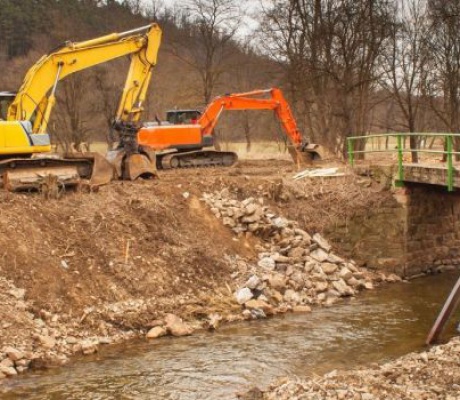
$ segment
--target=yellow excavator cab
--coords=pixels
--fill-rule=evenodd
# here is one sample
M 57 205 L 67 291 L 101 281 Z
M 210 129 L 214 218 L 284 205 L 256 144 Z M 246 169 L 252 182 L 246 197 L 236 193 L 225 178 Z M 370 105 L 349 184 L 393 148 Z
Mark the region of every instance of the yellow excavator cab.
M 29 121 L 0 121 L 0 155 L 10 155 L 14 154 L 19 155 L 26 155 L 36 153 L 41 153 L 50 152 L 51 150 L 50 138 L 48 134 L 32 134 L 32 123 Z

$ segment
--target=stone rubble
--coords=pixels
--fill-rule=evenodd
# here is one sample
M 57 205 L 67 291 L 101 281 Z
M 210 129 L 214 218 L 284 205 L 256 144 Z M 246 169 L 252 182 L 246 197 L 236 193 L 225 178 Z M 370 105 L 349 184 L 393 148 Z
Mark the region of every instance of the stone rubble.
M 78 317 L 62 314 L 54 314 L 42 309 L 37 313 L 27 311 L 24 316 L 16 317 L 15 309 L 33 310 L 33 304 L 26 301 L 26 291 L 17 287 L 10 281 L 0 277 L 0 301 L 3 307 L 7 307 L 11 310 L 9 314 L 12 319 L 0 321 L 0 335 L 6 330 L 14 329 L 15 324 L 19 323 L 28 327 L 30 340 L 25 337 L 19 338 L 13 342 L 0 348 L 0 384 L 5 378 L 15 376 L 24 372 L 31 368 L 54 365 L 62 365 L 69 361 L 69 357 L 77 353 L 86 355 L 97 353 L 100 345 L 119 343 L 138 336 L 142 331 L 119 329 L 116 325 L 129 313 L 142 313 L 153 306 L 143 299 L 134 299 L 122 302 L 101 305 L 87 308 L 82 315 Z M 156 338 L 169 334 L 175 336 L 182 336 L 191 334 L 196 327 L 192 327 L 179 317 L 172 314 L 166 314 L 164 320 L 155 321 L 151 322 L 152 328 L 147 332 L 146 338 Z M 82 328 L 82 322 L 90 318 L 97 323 L 96 329 Z M 217 327 L 220 316 L 212 316 L 212 326 Z M 101 335 L 94 335 L 97 331 Z
M 227 226 L 240 238 L 256 237 L 262 240 L 263 245 L 255 245 L 259 252 L 256 265 L 246 265 L 235 277 L 242 283 L 234 295 L 237 302 L 245 307 L 243 313 L 247 318 L 258 318 L 275 313 L 296 310 L 308 311 L 314 305 L 332 305 L 341 298 L 355 296 L 360 290 L 373 289 L 375 284 L 382 282 L 400 280 L 398 276 L 392 274 L 388 276 L 382 273 L 375 273 L 359 267 L 352 261 L 343 259 L 332 252 L 332 247 L 325 238 L 318 233 L 312 235 L 300 228 L 298 224 L 274 213 L 264 203 L 263 198 L 248 198 L 241 201 L 233 197 L 228 189 L 217 192 L 204 194 L 203 199 L 217 218 L 221 219 L 223 224 Z
M 265 393 L 254 388 L 251 394 L 239 397 L 247 400 L 256 398 L 253 393 L 258 392 L 258 398 L 264 400 L 306 400 L 335 399 L 384 400 L 388 399 L 397 400 L 456 400 L 460 399 L 460 337 L 455 337 L 447 344 L 433 347 L 428 351 L 417 353 L 412 353 L 382 365 L 348 371 L 333 371 L 323 376 L 306 379 L 294 378 L 282 378 L 271 386 Z

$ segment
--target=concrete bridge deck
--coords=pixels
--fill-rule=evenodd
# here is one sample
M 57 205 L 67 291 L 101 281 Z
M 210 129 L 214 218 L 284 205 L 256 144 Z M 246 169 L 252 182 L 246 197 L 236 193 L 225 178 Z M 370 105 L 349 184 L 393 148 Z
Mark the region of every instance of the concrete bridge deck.
M 448 167 L 444 164 L 439 165 L 433 164 L 422 164 L 404 163 L 402 171 L 402 182 L 408 182 L 433 185 L 448 186 L 449 179 L 448 172 Z M 452 185 L 453 189 L 460 189 L 460 169 L 452 168 Z M 396 180 L 400 180 L 398 176 Z

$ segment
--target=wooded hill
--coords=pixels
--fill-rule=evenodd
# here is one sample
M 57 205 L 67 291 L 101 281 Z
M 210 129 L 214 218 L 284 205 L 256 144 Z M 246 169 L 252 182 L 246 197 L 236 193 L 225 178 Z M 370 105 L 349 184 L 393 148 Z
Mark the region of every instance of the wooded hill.
M 176 108 L 203 108 L 207 101 L 220 94 L 251 90 L 279 85 L 281 73 L 276 63 L 265 57 L 258 56 L 248 47 L 232 37 L 213 62 L 221 69 L 212 86 L 205 94 L 201 72 L 206 66 L 201 66 L 198 57 L 202 50 L 192 24 L 186 22 L 181 15 L 170 10 L 155 16 L 147 16 L 135 12 L 130 4 L 115 1 L 71 0 L 28 0 L 22 1 L 0 0 L 0 67 L 4 73 L 0 76 L 0 90 L 18 90 L 26 72 L 41 56 L 66 41 L 79 41 L 93 38 L 113 32 L 121 32 L 145 25 L 153 21 L 157 22 L 163 30 L 163 38 L 149 93 L 144 120 L 152 120 L 156 115 L 163 119 L 166 110 Z M 53 139 L 65 146 L 72 142 L 90 142 L 107 139 L 129 65 L 129 59 L 125 57 L 68 77 L 58 85 L 58 103 L 53 111 L 50 126 Z M 279 134 L 279 129 L 270 112 L 250 112 L 222 116 L 219 131 L 220 136 L 226 140 L 245 140 L 245 134 L 265 140 L 270 140 Z
M 337 154 L 346 155 L 346 137 L 380 131 L 437 131 L 460 132 L 460 3 L 455 0 L 264 0 L 264 7 L 257 14 L 260 27 L 246 43 L 236 32 L 251 1 L 221 0 L 183 0 L 174 8 L 166 8 L 161 0 L 0 0 L 0 46 L 1 88 L 13 90 L 19 87 L 25 72 L 43 54 L 65 40 L 76 41 L 95 37 L 111 32 L 128 30 L 154 21 L 159 23 L 164 33 L 157 66 L 151 86 L 145 119 L 150 120 L 171 108 L 201 108 L 216 95 L 276 86 L 281 87 L 290 101 L 303 134 L 314 142 L 323 144 Z M 119 60 L 70 77 L 60 84 L 58 90 L 58 106 L 53 114 L 52 132 L 54 138 L 65 142 L 100 139 L 107 135 L 127 69 L 127 60 Z M 260 112 L 244 112 L 235 117 L 224 117 L 219 130 L 224 140 L 273 139 L 277 134 L 276 121 Z M 413 137 L 411 147 L 419 146 L 418 138 Z M 454 144 L 460 150 L 460 140 Z

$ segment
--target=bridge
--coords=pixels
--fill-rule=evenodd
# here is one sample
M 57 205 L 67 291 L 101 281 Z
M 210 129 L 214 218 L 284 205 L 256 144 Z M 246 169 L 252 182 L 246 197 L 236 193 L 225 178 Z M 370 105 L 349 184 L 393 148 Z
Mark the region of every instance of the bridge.
M 460 172 L 455 166 L 455 158 L 460 159 L 460 152 L 454 149 L 454 143 L 460 143 L 460 134 L 426 133 L 393 133 L 351 137 L 347 139 L 349 163 L 354 167 L 356 155 L 362 159 L 371 158 L 370 162 L 375 161 L 379 164 L 386 161 L 374 155 L 392 153 L 395 158 L 393 165 L 395 186 L 400 187 L 408 186 L 399 200 L 404 212 L 390 214 L 402 228 L 397 231 L 401 243 L 398 260 L 404 268 L 404 273 L 411 274 L 435 270 L 440 265 L 451 267 L 460 265 L 460 192 L 454 193 L 441 192 L 438 188 L 444 186 L 450 192 L 460 189 Z M 425 343 L 431 344 L 437 341 L 449 319 L 460 304 L 460 278 L 459 278 L 434 324 Z M 388 221 L 382 221 L 377 230 L 383 230 L 386 237 L 382 237 L 383 242 L 395 239 L 388 236 L 388 230 L 384 228 Z M 407 141 L 415 138 L 416 148 L 406 145 Z M 417 187 L 410 187 L 409 183 L 422 184 Z M 404 159 L 406 155 L 410 156 L 410 163 Z M 416 162 L 412 162 L 415 157 Z
M 348 138 L 348 155 L 350 164 L 360 173 L 372 175 L 385 186 L 391 182 L 396 189 L 382 195 L 382 200 L 376 208 L 370 210 L 368 215 L 355 217 L 341 228 L 336 228 L 338 236 L 352 233 L 356 238 L 353 257 L 357 258 L 362 253 L 369 260 L 368 264 L 407 276 L 412 276 L 446 267 L 460 266 L 460 161 L 456 161 L 460 153 L 454 150 L 454 143 L 460 143 L 460 134 L 426 133 L 391 133 L 352 137 Z M 417 149 L 411 148 L 409 143 L 412 136 L 417 136 Z M 414 152 L 418 159 L 417 163 L 411 162 Z
M 375 134 L 364 136 L 354 136 L 347 139 L 349 163 L 354 167 L 358 159 L 364 159 L 370 162 L 385 164 L 391 163 L 396 167 L 394 180 L 396 186 L 403 186 L 408 182 L 431 185 L 445 186 L 449 192 L 460 189 L 460 171 L 455 166 L 455 158 L 460 158 L 460 152 L 454 150 L 454 143 L 460 143 L 460 134 L 446 133 L 390 133 L 388 134 Z M 412 148 L 406 144 L 415 137 L 418 144 L 417 148 Z M 408 156 L 413 155 L 418 158 L 420 162 L 414 163 L 408 160 Z M 390 158 L 384 157 L 390 155 Z

